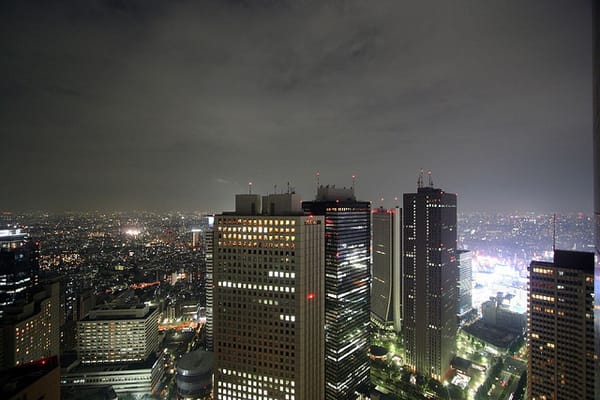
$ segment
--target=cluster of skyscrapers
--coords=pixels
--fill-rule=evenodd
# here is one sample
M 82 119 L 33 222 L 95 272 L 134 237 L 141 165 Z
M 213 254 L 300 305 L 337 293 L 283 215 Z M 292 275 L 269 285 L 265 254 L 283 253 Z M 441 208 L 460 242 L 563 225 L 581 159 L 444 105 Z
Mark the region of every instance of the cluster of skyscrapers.
M 214 332 L 215 372 L 215 394 L 217 399 L 278 399 L 353 399 L 369 390 L 369 351 L 371 322 L 383 329 L 390 328 L 403 333 L 407 363 L 416 372 L 441 380 L 455 354 L 458 304 L 458 265 L 456 225 L 456 196 L 423 184 L 421 176 L 417 192 L 404 195 L 404 208 L 371 210 L 370 202 L 356 200 L 353 188 L 319 187 L 314 201 L 303 201 L 293 192 L 264 196 L 249 194 L 236 196 L 236 211 L 216 216 L 213 234 L 212 253 L 213 304 L 209 331 Z
M 405 364 L 415 372 L 443 382 L 456 354 L 456 334 L 463 315 L 471 310 L 471 253 L 457 249 L 457 196 L 424 183 L 420 176 L 416 193 L 404 194 L 403 208 L 371 209 L 370 203 L 356 200 L 353 189 L 319 186 L 315 200 L 302 202 L 294 192 L 264 196 L 249 194 L 236 196 L 236 211 L 216 216 L 212 240 L 213 306 L 208 331 L 214 333 L 215 399 L 355 399 L 369 390 L 369 346 L 371 329 L 393 330 L 403 338 Z M 570 398 L 592 399 L 594 395 L 595 361 L 593 316 L 594 254 L 556 250 L 554 262 L 531 262 L 528 322 L 528 396 L 532 399 Z

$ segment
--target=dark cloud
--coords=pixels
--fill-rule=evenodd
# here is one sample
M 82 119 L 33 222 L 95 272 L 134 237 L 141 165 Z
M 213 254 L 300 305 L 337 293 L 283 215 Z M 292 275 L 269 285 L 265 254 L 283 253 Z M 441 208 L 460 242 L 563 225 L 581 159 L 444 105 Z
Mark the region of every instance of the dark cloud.
M 244 191 L 250 179 L 258 192 L 284 188 L 289 180 L 305 198 L 313 196 L 316 170 L 321 172 L 321 182 L 351 185 L 351 175 L 358 175 L 357 190 L 361 199 L 391 198 L 414 189 L 419 167 L 432 168 L 436 185 L 459 193 L 461 210 L 524 210 L 591 211 L 591 22 L 589 2 L 528 0 L 523 2 L 437 1 L 236 1 L 17 1 L 0 4 L 0 75 L 0 131 L 3 143 L 0 164 L 10 195 L 1 197 L 0 209 L 135 209 L 144 208 L 231 209 L 234 192 Z

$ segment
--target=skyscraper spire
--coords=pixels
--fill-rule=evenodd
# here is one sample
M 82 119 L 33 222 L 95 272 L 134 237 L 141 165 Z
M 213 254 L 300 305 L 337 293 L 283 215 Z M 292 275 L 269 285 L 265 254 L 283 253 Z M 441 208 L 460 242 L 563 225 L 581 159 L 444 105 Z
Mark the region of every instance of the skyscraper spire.
M 419 189 L 423 188 L 423 172 L 424 172 L 422 168 L 420 170 L 419 176 L 417 182 L 417 188 Z

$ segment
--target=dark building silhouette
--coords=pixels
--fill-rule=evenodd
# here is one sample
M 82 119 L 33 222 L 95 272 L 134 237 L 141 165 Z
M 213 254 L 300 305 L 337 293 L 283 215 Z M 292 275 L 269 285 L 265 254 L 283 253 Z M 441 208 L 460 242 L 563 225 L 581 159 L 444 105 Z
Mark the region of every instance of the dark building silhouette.
M 528 298 L 528 395 L 531 400 L 555 399 L 568 400 L 591 400 L 595 398 L 594 393 L 595 378 L 593 305 L 594 277 L 594 253 L 556 250 L 553 262 L 532 261 L 529 268 L 530 280 Z
M 458 298 L 457 294 L 458 264 L 456 251 L 457 241 L 457 196 L 432 187 L 431 179 L 429 187 L 423 187 L 422 176 L 419 180 L 417 193 L 404 194 L 404 222 L 403 309 L 403 333 L 407 364 L 420 373 L 441 381 L 455 354 L 457 325 Z
M 39 399 L 48 400 L 60 400 L 61 396 L 60 385 L 60 368 L 58 360 L 58 356 L 53 356 L 4 370 L 0 374 L 0 398 L 7 400 L 35 400 Z
M 371 318 L 374 325 L 381 329 L 389 329 L 400 333 L 401 321 L 401 290 L 402 276 L 401 267 L 402 247 L 401 226 L 402 212 L 400 208 L 386 209 L 382 207 L 373 210 L 372 217 L 373 242 L 372 253 L 371 313 Z
M 357 391 L 366 390 L 370 384 L 368 351 L 370 343 L 369 325 L 370 321 L 370 269 L 371 213 L 370 202 L 356 200 L 353 188 L 337 188 L 333 186 L 320 186 L 315 201 L 305 201 L 302 205 L 305 211 L 317 216 L 325 216 L 325 316 L 326 320 L 325 337 L 325 400 L 355 400 Z

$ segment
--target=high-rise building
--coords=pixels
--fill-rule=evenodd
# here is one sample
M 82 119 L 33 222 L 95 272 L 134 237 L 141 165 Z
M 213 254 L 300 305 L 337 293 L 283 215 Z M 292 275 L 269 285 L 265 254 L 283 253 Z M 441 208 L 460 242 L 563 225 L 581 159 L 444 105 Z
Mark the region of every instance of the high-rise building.
M 83 365 L 122 363 L 127 363 L 143 361 L 158 350 L 158 310 L 154 307 L 150 307 L 146 305 L 120 306 L 110 304 L 97 307 L 90 311 L 88 315 L 77 323 L 78 327 L 78 354 Z
M 206 338 L 206 347 L 208 351 L 213 351 L 213 294 L 214 290 L 213 269 L 214 241 L 213 227 L 214 217 L 210 215 L 208 222 L 208 226 L 205 230 L 204 240 L 205 268 L 206 274 L 205 278 L 206 298 L 206 322 L 205 326 Z
M 236 212 L 215 216 L 214 231 L 213 279 L 214 283 L 213 305 L 215 373 L 214 380 L 214 391 L 216 400 L 261 399 L 294 400 L 322 400 L 324 388 L 324 246 L 324 222 L 322 217 L 304 215 L 298 196 L 293 193 L 264 196 L 254 195 L 236 195 Z
M 11 229 L 7 230 L 0 230 L 0 318 L 2 315 L 2 307 L 11 305 L 17 302 L 26 300 L 27 290 L 33 287 L 38 283 L 39 265 L 39 248 L 38 243 L 33 241 L 29 238 L 28 234 L 20 229 Z
M 431 186 L 424 187 L 420 177 L 417 193 L 404 194 L 404 228 L 403 333 L 407 364 L 420 373 L 441 381 L 455 354 L 457 326 L 457 316 L 458 300 L 457 296 L 458 264 L 456 252 L 457 240 L 457 196 Z
M 401 285 L 402 281 L 401 264 L 402 245 L 401 230 L 402 213 L 400 208 L 388 209 L 381 207 L 372 211 L 372 272 L 371 295 L 371 317 L 373 324 L 381 329 L 392 329 L 398 333 L 401 329 Z
M 370 342 L 369 326 L 370 322 L 370 219 L 371 215 L 370 202 L 356 200 L 353 189 L 320 186 L 315 201 L 302 202 L 304 210 L 316 216 L 325 216 L 325 290 L 326 294 L 325 307 L 326 328 L 325 339 L 325 400 L 355 400 L 357 392 L 364 390 L 369 384 L 369 362 L 368 353 Z
M 553 399 L 594 400 L 594 319 L 593 315 L 594 269 L 594 253 L 556 250 L 552 262 L 532 261 L 529 270 L 530 277 L 528 299 L 528 395 L 531 400 Z
M 0 367 L 11 367 L 21 365 L 53 356 L 58 356 L 60 351 L 59 300 L 59 282 L 55 282 L 36 286 L 27 290 L 28 301 L 5 307 L 0 323 Z
M 459 267 L 458 276 L 458 310 L 459 320 L 473 309 L 472 304 L 472 255 L 470 251 L 466 250 L 457 250 L 456 253 Z

